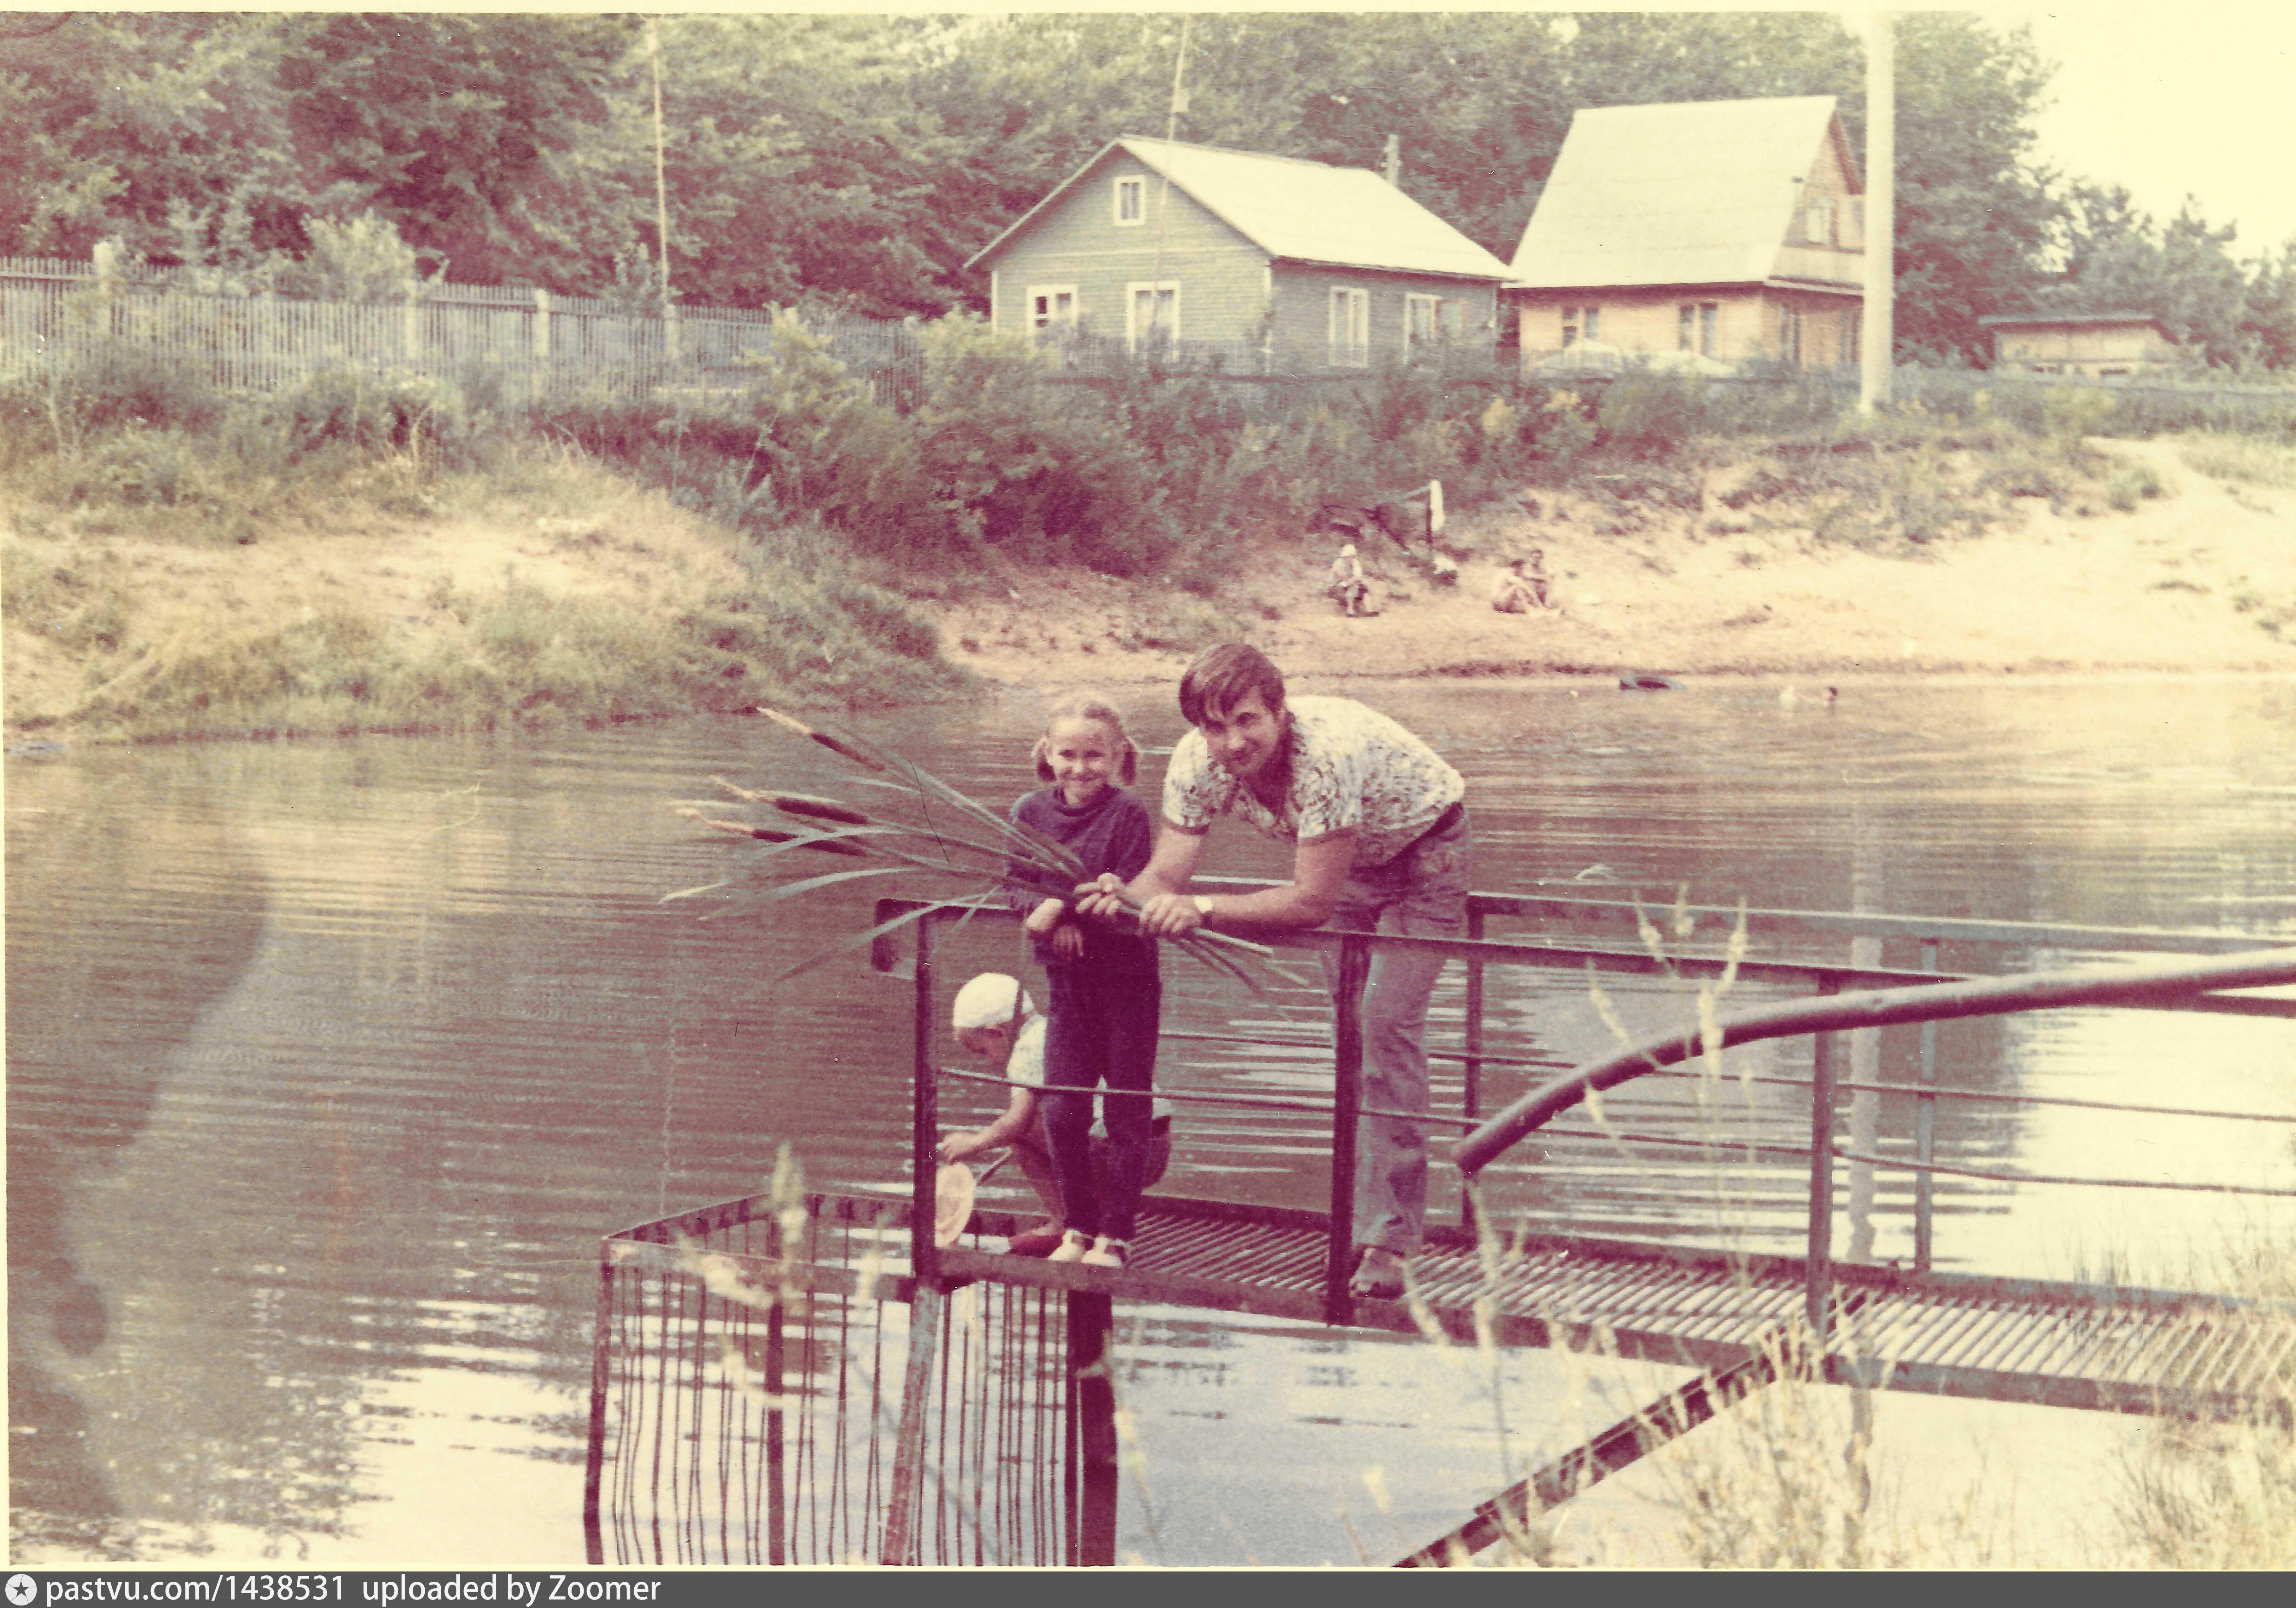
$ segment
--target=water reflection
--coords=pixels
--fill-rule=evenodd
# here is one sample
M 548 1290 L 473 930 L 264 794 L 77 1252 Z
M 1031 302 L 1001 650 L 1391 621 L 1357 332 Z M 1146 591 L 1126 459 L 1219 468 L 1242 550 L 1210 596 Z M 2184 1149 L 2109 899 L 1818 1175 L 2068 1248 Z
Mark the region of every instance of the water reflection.
M 816 1185 L 897 1185 L 906 1149 L 907 988 L 843 962 L 777 993 L 764 980 L 865 922 L 866 894 L 776 907 L 770 923 L 658 902 L 723 863 L 664 808 L 709 776 L 786 765 L 791 747 L 753 722 L 722 720 L 554 739 L 207 746 L 10 761 L 7 775 L 12 1501 L 20 1557 L 43 1545 L 447 1563 L 579 1559 L 578 1468 L 599 1233 L 762 1186 L 787 1140 Z M 2296 695 L 2278 683 L 1850 686 L 1837 710 L 1784 710 L 1759 686 L 1638 698 L 1543 686 L 1381 687 L 1368 695 L 1450 752 L 1474 786 L 1480 884 L 1812 907 L 2296 934 Z M 1803 1208 L 1798 1165 L 1728 1148 L 1807 1135 L 1795 1095 L 1737 1079 L 1806 1073 L 1807 1050 L 1765 1045 L 1734 1055 L 1719 1087 L 1645 1079 L 1608 1103 L 1614 1128 L 1715 1137 L 1710 1156 L 1559 1136 L 1507 1175 L 1506 1209 L 1581 1230 L 1793 1243 Z M 1961 1087 L 2296 1112 L 2284 1024 L 2090 1012 L 1940 1030 L 1940 1066 Z M 1939 1254 L 1949 1265 L 2045 1272 L 2073 1256 L 2175 1256 L 2277 1216 L 2255 1203 L 1946 1181 Z M 2046 1172 L 2291 1183 L 2287 1131 L 1948 1103 L 1938 1116 L 1943 1156 Z M 1347 1391 L 1298 1371 L 1330 1340 L 1259 1340 L 1242 1366 L 1173 1407 L 1396 1440 L 1357 1462 L 1457 1473 L 1488 1448 L 1440 1415 L 1410 1350 L 1355 1345 Z M 1324 1199 L 1321 1123 L 1281 1112 L 1189 1109 L 1168 1188 L 1313 1206 Z M 1490 976 L 1488 1048 L 1530 1064 L 1485 1071 L 1487 1105 L 1615 1042 L 1582 975 L 1524 968 Z M 983 799 L 1023 792 L 1034 699 L 887 719 L 883 733 Z M 1169 1026 L 1263 1038 L 1326 1038 L 1323 996 L 1311 985 L 1245 997 L 1177 960 L 1167 968 Z M 1323 1095 L 1329 1078 L 1316 1051 L 1176 1041 L 1161 1075 L 1181 1089 Z M 1606 1006 L 1636 1033 L 1682 1023 L 1685 998 L 1661 981 L 1613 978 Z M 1910 1253 L 1904 1175 L 1881 1175 L 1874 1254 Z M 976 930 L 953 943 L 942 979 L 1016 959 L 1011 936 Z M 1209 863 L 1236 875 L 1281 873 L 1279 850 L 1223 830 Z M 1119 701 L 1150 744 L 1178 734 L 1168 697 L 1145 691 Z M 1230 1453 L 1178 1435 L 1160 1456 L 1215 1485 Z M 1308 1497 L 1256 1436 L 1234 1477 Z M 501 1526 L 448 1522 L 470 1491 L 500 1492 L 519 1515 Z M 1911 1146 L 1911 1103 L 1886 1100 L 1874 1116 L 1884 1153 Z M 1456 1044 L 1464 987 L 1454 971 L 1437 997 L 1437 1036 Z M 1911 1079 L 1915 1034 L 1882 1039 L 1881 1076 Z M 1948 970 L 2064 959 L 1946 948 Z M 1172 1545 L 1176 1559 L 1239 1555 L 1210 1532 Z M 1438 1063 L 1438 1100 L 1457 1109 L 1461 1068 Z

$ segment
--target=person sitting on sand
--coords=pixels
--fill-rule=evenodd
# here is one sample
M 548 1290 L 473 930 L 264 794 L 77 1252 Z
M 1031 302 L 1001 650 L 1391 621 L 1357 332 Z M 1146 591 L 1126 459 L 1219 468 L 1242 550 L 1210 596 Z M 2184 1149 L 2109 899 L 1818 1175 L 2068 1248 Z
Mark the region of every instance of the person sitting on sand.
M 1326 593 L 1339 604 L 1343 614 L 1360 617 L 1368 595 L 1368 586 L 1354 545 L 1349 543 L 1341 546 L 1331 567 Z
M 1492 590 L 1491 605 L 1496 611 L 1512 614 L 1547 609 L 1548 578 L 1543 569 L 1542 550 L 1533 549 L 1528 558 L 1512 560 L 1509 570 L 1499 577 Z
M 1062 1209 L 1039 1092 L 1044 1087 L 1046 1019 L 1013 976 L 991 972 L 972 977 L 958 992 L 952 1006 L 952 1029 L 962 1049 L 1013 1084 L 1006 1110 L 987 1127 L 943 1137 L 938 1150 L 943 1163 L 960 1161 L 1009 1145 L 1048 1217 L 1041 1223 L 1013 1237 L 1008 1249 L 1014 1255 L 1045 1257 L 1061 1245 L 1063 1236 Z M 1168 1169 L 1172 1152 L 1171 1103 L 1160 1097 L 1153 1102 L 1151 1147 L 1143 1188 L 1154 1185 Z M 1095 1175 L 1104 1181 L 1109 1144 L 1103 1126 L 1096 1124 L 1089 1141 Z

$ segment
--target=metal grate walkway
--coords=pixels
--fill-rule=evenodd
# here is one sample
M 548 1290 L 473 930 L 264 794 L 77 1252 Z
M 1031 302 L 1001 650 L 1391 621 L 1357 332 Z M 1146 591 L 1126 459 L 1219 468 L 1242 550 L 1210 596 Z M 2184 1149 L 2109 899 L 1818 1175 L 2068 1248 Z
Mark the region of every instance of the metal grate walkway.
M 2233 1416 L 2296 1394 L 2296 1311 L 2212 1296 L 1834 1264 L 1834 1319 L 1824 1358 L 1828 1377 L 1894 1390 L 2107 1410 Z M 1488 1285 L 1482 1255 L 1463 1234 L 1431 1234 L 1410 1272 L 1428 1317 L 1458 1337 L 1472 1335 L 1475 1301 L 1491 1289 L 1497 1339 L 1506 1345 L 1605 1347 L 1622 1356 L 1714 1370 L 1739 1364 L 1801 1321 L 1808 1281 L 1802 1259 L 1561 1236 L 1533 1237 L 1503 1257 Z M 1328 1230 L 1317 1215 L 1151 1198 L 1128 1267 L 1119 1272 L 1013 1258 L 962 1243 L 939 1253 L 940 1276 L 1105 1293 L 1123 1299 L 1315 1321 L 1332 1317 L 1324 1298 Z M 1355 1326 L 1422 1332 L 1408 1301 L 1357 1300 L 1341 1319 Z

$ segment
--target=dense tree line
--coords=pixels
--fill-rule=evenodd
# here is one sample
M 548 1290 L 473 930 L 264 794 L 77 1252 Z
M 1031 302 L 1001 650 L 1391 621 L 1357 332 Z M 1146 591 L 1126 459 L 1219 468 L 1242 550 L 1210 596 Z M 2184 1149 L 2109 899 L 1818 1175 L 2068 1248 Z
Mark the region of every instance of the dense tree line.
M 1831 93 L 1862 161 L 1865 116 L 1862 45 L 1830 13 L 1267 13 L 975 16 L 686 15 L 659 22 L 671 286 L 680 300 L 718 306 L 829 299 L 875 315 L 933 314 L 982 299 L 963 262 L 1113 135 L 1164 133 L 1185 28 L 1182 139 L 1375 167 L 1390 135 L 1400 140 L 1404 188 L 1503 258 L 1511 255 L 1577 108 L 1663 101 Z M 107 237 L 154 262 L 201 265 L 247 285 L 309 283 L 314 261 L 354 280 L 404 262 L 424 275 L 639 299 L 657 293 L 652 52 L 644 22 L 624 16 L 299 13 L 20 14 L 0 35 L 0 254 L 83 256 Z M 2034 158 L 2032 120 L 2049 77 L 2029 37 L 1963 14 L 1912 12 L 1898 21 L 1898 330 L 1904 357 L 1982 359 L 1979 314 L 2040 308 L 2145 310 L 2216 364 L 2296 364 L 2296 255 L 2235 258 L 2234 234 L 2192 211 L 2159 226 L 2111 188 L 2069 185 Z

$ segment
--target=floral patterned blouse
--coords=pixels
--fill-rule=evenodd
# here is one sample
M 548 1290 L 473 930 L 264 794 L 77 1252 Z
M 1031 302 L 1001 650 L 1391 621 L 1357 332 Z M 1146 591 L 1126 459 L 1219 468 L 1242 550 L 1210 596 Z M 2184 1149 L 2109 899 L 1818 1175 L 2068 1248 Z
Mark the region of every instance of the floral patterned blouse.
M 1235 815 L 1271 838 L 1310 843 L 1349 829 L 1357 831 L 1352 864 L 1358 868 L 1383 865 L 1406 849 L 1465 793 L 1464 778 L 1429 746 L 1391 718 L 1346 697 L 1305 695 L 1289 699 L 1291 781 L 1280 811 L 1268 808 L 1216 759 L 1201 730 L 1191 730 L 1177 743 L 1163 783 L 1162 814 L 1174 827 L 1201 833 L 1223 813 Z

